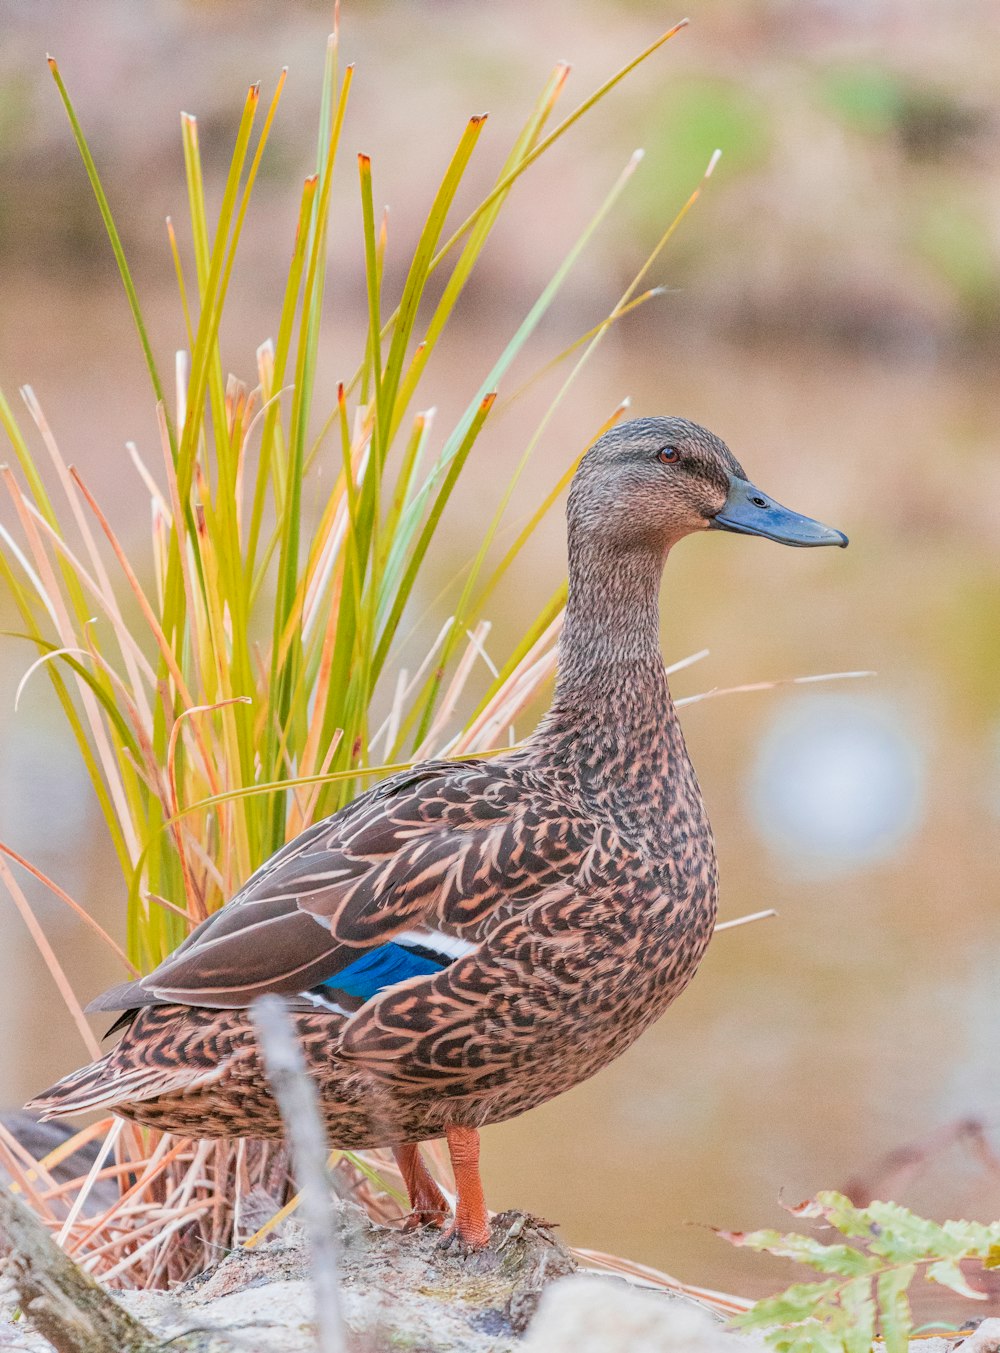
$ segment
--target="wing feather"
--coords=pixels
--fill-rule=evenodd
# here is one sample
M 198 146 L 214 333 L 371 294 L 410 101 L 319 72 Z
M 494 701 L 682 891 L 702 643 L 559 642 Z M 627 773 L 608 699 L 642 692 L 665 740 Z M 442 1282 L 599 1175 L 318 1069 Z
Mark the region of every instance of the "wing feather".
M 526 905 L 576 869 L 575 859 L 593 839 L 594 822 L 566 820 L 566 804 L 558 804 L 529 778 L 516 756 L 499 761 L 430 762 L 388 779 L 333 816 L 310 827 L 257 870 L 231 902 L 207 919 L 152 974 L 103 994 L 89 1008 L 118 1009 L 154 1004 L 240 1008 L 265 991 L 293 994 L 322 983 L 335 987 L 335 975 L 367 950 L 421 926 L 477 942 L 503 916 Z
M 645 860 L 611 828 L 593 827 L 590 848 L 575 855 L 575 869 L 537 891 L 528 905 L 514 908 L 490 928 L 477 952 L 457 960 L 422 986 L 417 1000 L 411 987 L 387 988 L 359 1009 L 343 1030 L 338 1053 L 400 1091 L 422 1087 L 444 1096 L 480 1095 L 504 1084 L 521 1066 L 551 1056 L 551 1041 L 541 1034 L 548 1023 L 560 1026 L 568 1004 L 575 1003 L 579 1016 L 600 992 L 590 980 L 595 937 L 606 943 L 613 937 L 615 950 L 627 951 L 627 935 L 614 934 L 622 924 L 622 879 L 627 878 L 637 900 L 653 906 L 661 895 L 661 882 Z

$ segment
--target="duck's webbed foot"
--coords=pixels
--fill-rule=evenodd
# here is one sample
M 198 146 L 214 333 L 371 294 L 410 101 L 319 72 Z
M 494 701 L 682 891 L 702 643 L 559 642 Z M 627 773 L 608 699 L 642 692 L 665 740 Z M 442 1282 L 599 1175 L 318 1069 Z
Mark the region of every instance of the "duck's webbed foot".
M 479 1170 L 479 1134 L 474 1128 L 456 1126 L 447 1128 L 447 1138 L 456 1186 L 456 1206 L 454 1219 L 445 1230 L 439 1242 L 440 1246 L 459 1254 L 466 1254 L 486 1248 L 490 1244 L 491 1234 L 489 1214 L 486 1207 Z
M 401 1229 L 405 1232 L 410 1232 L 426 1228 L 440 1229 L 444 1224 L 448 1216 L 448 1208 L 436 1209 L 418 1209 L 414 1208 L 403 1220 Z
M 488 1221 L 483 1229 L 462 1226 L 456 1217 L 446 1227 L 437 1243 L 440 1249 L 447 1250 L 455 1256 L 464 1257 L 480 1252 L 490 1246 L 491 1232 Z
M 425 1164 L 416 1144 L 405 1144 L 394 1149 L 394 1154 L 405 1183 L 412 1210 L 403 1222 L 403 1231 L 412 1231 L 426 1227 L 442 1227 L 449 1213 L 447 1201 Z

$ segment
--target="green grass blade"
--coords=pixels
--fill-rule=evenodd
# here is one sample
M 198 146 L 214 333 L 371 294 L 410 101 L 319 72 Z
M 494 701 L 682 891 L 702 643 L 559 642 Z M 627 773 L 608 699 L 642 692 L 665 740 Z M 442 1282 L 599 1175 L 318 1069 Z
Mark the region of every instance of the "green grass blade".
M 491 389 L 498 384 L 551 305 L 562 285 L 586 246 L 616 202 L 638 164 L 641 157 L 638 152 L 632 157 L 593 217 L 566 256 L 487 377 L 484 386 Z M 462 635 L 466 611 L 481 569 L 501 516 L 534 445 L 534 441 L 529 446 L 505 492 L 499 508 L 484 539 L 457 606 L 455 623 L 446 640 L 442 658 L 427 694 L 422 715 L 417 725 L 417 743 L 422 742 L 430 723 L 447 663 Z M 446 464 L 451 448 L 446 445 L 435 473 L 439 473 L 442 464 Z M 468 410 L 459 424 L 460 429 L 471 414 Z
M 19 639 L 35 644 L 44 654 L 50 654 L 71 669 L 92 691 L 117 735 L 120 743 L 139 761 L 141 754 L 133 732 L 105 687 L 77 657 L 60 649 L 58 645 L 38 635 L 5 630 L 0 632 L 3 637 Z
M 624 79 L 685 27 L 688 22 L 686 18 L 658 37 L 635 57 L 620 68 L 569 114 L 556 128 L 540 141 L 500 180 L 475 209 L 457 228 L 435 257 L 431 265 L 432 272 L 476 222 L 513 184 L 518 178 Z
M 435 247 L 486 120 L 485 114 L 470 118 L 438 189 L 421 233 L 406 280 L 392 330 L 392 336 L 383 385 L 383 408 L 393 409 L 392 428 L 397 426 L 402 409 L 397 417 L 395 405 L 404 359 L 416 319 L 418 308 L 430 270 Z M 380 432 L 384 439 L 389 437 L 391 428 L 385 425 Z
M 371 162 L 369 155 L 359 153 L 358 162 L 362 209 L 364 250 L 369 318 L 368 349 L 376 408 L 376 427 L 384 422 L 381 340 L 381 307 L 380 294 L 381 272 L 377 258 L 378 248 L 374 216 Z
M 401 616 L 434 533 L 454 486 L 496 399 L 495 393 L 489 392 L 484 395 L 455 453 L 449 460 L 442 484 L 398 585 L 394 588 L 392 601 L 372 663 L 376 673 L 381 671 Z
M 49 55 L 47 61 L 61 97 L 116 260 L 157 401 L 165 404 L 165 397 L 134 285 L 119 235 L 95 163 L 56 61 Z M 168 421 L 173 439 L 172 426 Z
M 49 678 L 68 726 L 76 743 L 86 772 L 93 789 L 124 877 L 129 879 L 132 869 L 132 861 L 119 818 L 84 726 L 69 690 L 57 668 L 52 664 L 47 664 Z M 28 631 L 27 637 L 40 646 L 47 643 L 36 623 L 29 596 L 14 573 L 4 553 L 0 551 L 0 574 L 4 577 Z
M 177 464 L 178 488 L 181 501 L 185 502 L 191 483 L 192 469 L 202 425 L 201 407 L 207 389 L 212 402 L 217 451 L 227 436 L 218 335 L 225 294 L 222 286 L 228 241 L 235 211 L 237 194 L 259 100 L 260 85 L 255 84 L 248 90 L 228 173 L 210 258 L 208 252 L 203 185 L 195 119 L 186 115 L 183 122 L 185 154 L 192 222 L 195 229 L 201 308 L 192 358 L 192 367 L 185 426 L 182 432 Z
M 273 493 L 276 515 L 280 518 L 285 509 L 285 487 L 283 477 L 284 440 L 281 433 L 279 400 L 275 396 L 283 387 L 309 241 L 309 228 L 319 180 L 317 175 L 311 175 L 304 181 L 297 222 L 294 246 L 285 289 L 273 361 L 271 383 L 262 391 L 268 406 L 261 436 L 261 448 L 246 550 L 246 568 L 248 578 L 254 579 L 253 592 L 257 593 L 260 576 L 257 557 L 266 501 L 269 490 Z

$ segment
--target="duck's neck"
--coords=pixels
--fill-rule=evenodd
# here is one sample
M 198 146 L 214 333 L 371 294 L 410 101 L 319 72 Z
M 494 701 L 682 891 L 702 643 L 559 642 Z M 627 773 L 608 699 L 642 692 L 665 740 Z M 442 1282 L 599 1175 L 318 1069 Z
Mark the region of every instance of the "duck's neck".
M 570 591 L 559 654 L 559 675 L 552 707 L 529 744 L 528 755 L 539 755 L 559 777 L 567 777 L 567 790 L 581 794 L 594 814 L 607 816 L 624 836 L 657 858 L 672 858 L 680 838 L 709 825 L 670 693 L 659 640 L 659 586 L 663 568 L 663 554 L 634 552 L 613 556 L 570 541 Z
M 658 597 L 664 560 L 662 553 L 643 549 L 611 553 L 588 542 L 570 537 L 569 590 L 559 656 L 559 671 L 553 709 L 589 717 L 598 709 L 603 710 L 608 700 L 619 700 L 623 688 L 630 690 L 647 709 L 654 705 L 663 716 L 674 716 L 660 650 Z
M 569 785 L 584 796 L 590 811 L 607 815 L 624 834 L 656 856 L 670 856 L 675 834 L 701 822 L 705 811 L 671 698 L 659 644 L 659 592 L 663 555 L 637 552 L 613 556 L 571 543 L 569 597 L 560 648 L 559 672 L 554 703 L 531 742 L 547 763 L 569 777 Z

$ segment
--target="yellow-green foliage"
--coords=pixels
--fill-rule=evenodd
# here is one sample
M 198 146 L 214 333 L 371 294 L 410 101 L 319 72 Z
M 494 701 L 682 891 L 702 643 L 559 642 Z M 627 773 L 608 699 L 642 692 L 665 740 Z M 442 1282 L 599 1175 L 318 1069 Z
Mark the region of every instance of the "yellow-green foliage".
M 969 1286 L 960 1267 L 962 1260 L 977 1260 L 986 1267 L 1000 1266 L 1000 1222 L 985 1224 L 963 1221 L 932 1222 L 895 1203 L 876 1201 L 859 1208 L 838 1192 L 824 1191 L 809 1202 L 790 1210 L 797 1216 L 817 1219 L 846 1237 L 849 1243 L 828 1243 L 815 1236 L 764 1230 L 748 1233 L 719 1232 L 732 1243 L 805 1264 L 825 1276 L 816 1282 L 796 1284 L 778 1295 L 761 1300 L 735 1322 L 744 1327 L 764 1330 L 769 1345 L 781 1353 L 868 1353 L 876 1336 L 883 1340 L 888 1353 L 906 1353 L 913 1324 L 907 1290 L 919 1275 L 967 1297 L 982 1300 L 984 1295 Z

